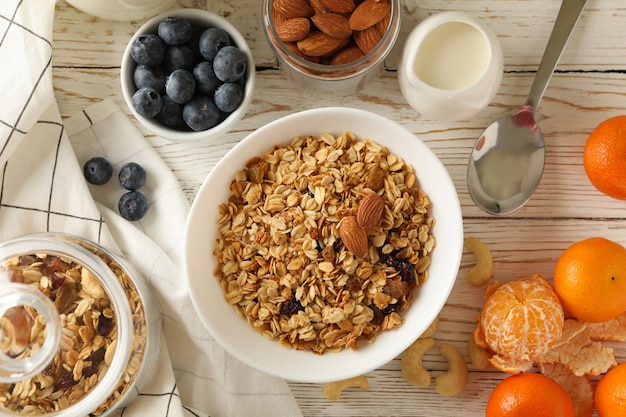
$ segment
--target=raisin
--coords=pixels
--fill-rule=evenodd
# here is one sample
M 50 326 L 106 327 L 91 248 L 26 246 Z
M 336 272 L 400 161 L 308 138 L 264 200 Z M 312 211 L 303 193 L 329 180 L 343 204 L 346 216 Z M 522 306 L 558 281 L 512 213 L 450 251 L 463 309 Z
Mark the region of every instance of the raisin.
M 380 325 L 383 323 L 385 314 L 378 308 L 375 305 L 370 306 L 374 314 L 371 323 L 375 325 Z
M 361 291 L 361 281 L 359 278 L 352 276 L 347 281 L 345 287 L 350 293 L 354 293 L 359 291 L 360 289 Z
M 58 289 L 64 283 L 66 276 L 64 275 L 54 273 L 50 278 L 50 287 L 53 291 L 54 290 Z
M 60 390 L 69 388 L 77 384 L 79 382 L 74 379 L 74 376 L 72 372 L 70 372 L 65 374 L 56 382 L 55 386 L 55 390 Z
M 96 365 L 100 363 L 104 360 L 105 354 L 105 348 L 101 348 L 91 353 L 87 360 L 92 362 L 92 365 Z
M 98 334 L 104 336 L 109 334 L 113 328 L 113 319 L 111 318 L 105 317 L 104 315 L 100 315 L 97 328 Z
M 339 252 L 343 246 L 343 242 L 341 238 L 338 238 L 334 243 L 332 246 L 335 252 Z
M 402 281 L 410 285 L 414 283 L 415 281 L 415 277 L 414 268 L 413 264 L 412 264 L 408 262 L 402 262 L 401 268 L 400 268 L 399 272 L 402 278 Z
M 50 277 L 56 272 L 63 272 L 67 271 L 71 266 L 64 262 L 57 256 L 47 256 L 43 261 L 41 268 L 41 272 L 46 276 Z
M 82 372 L 82 376 L 87 378 L 97 373 L 98 371 L 98 367 L 94 365 L 92 365 L 90 366 L 84 367 Z
M 280 309 L 280 314 L 288 316 L 295 314 L 300 311 L 304 311 L 304 307 L 300 304 L 300 302 L 294 298 L 291 299 L 286 301 L 282 304 L 282 305 Z

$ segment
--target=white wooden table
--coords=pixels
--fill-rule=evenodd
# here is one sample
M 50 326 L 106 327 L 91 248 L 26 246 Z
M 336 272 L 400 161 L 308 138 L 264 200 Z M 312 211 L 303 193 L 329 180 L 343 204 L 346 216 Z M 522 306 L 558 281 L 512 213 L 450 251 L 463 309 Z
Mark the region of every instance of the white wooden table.
M 374 111 L 398 122 L 416 134 L 438 155 L 452 176 L 461 202 L 466 236 L 478 236 L 492 249 L 495 262 L 495 278 L 502 281 L 538 273 L 551 280 L 556 259 L 569 244 L 587 237 L 598 235 L 626 244 L 626 202 L 605 197 L 590 185 L 582 165 L 582 149 L 588 134 L 602 120 L 626 112 L 626 3 L 618 0 L 589 0 L 571 37 L 538 111 L 538 118 L 547 143 L 546 167 L 538 190 L 524 208 L 506 217 L 489 217 L 474 205 L 467 191 L 465 175 L 469 153 L 477 137 L 490 121 L 521 105 L 525 99 L 560 5 L 558 0 L 403 0 L 401 34 L 380 78 L 353 97 L 314 97 L 293 88 L 282 74 L 262 32 L 260 0 L 178 0 L 179 6 L 204 8 L 228 18 L 248 40 L 257 66 L 257 89 L 250 110 L 234 131 L 211 143 L 175 143 L 164 140 L 143 129 L 146 137 L 172 169 L 190 201 L 213 166 L 232 146 L 252 131 L 270 121 L 290 113 L 322 105 L 347 105 Z M 430 14 L 447 10 L 464 11 L 480 19 L 498 34 L 504 52 L 505 72 L 501 88 L 490 106 L 470 121 L 445 123 L 424 119 L 414 112 L 403 99 L 398 86 L 395 68 L 404 39 L 417 22 Z M 55 16 L 53 69 L 55 90 L 62 116 L 67 118 L 91 104 L 110 96 L 126 110 L 119 84 L 121 55 L 129 39 L 142 22 L 121 23 L 102 20 L 85 14 L 59 0 Z M 355 389 L 344 392 L 339 401 L 329 402 L 324 399 L 322 385 L 289 383 L 305 416 L 483 416 L 485 404 L 492 388 L 507 375 L 494 370 L 479 372 L 471 367 L 468 385 L 462 393 L 450 399 L 439 396 L 432 387 L 417 389 L 405 382 L 400 371 L 399 359 L 367 375 L 371 386 L 367 392 Z M 465 277 L 475 258 L 465 251 L 456 285 L 443 311 L 436 341 L 455 344 L 467 358 L 467 341 L 481 307 L 483 291 L 466 285 Z M 436 376 L 446 365 L 433 348 L 424 363 Z M 626 346 L 615 344 L 618 362 L 626 360 Z

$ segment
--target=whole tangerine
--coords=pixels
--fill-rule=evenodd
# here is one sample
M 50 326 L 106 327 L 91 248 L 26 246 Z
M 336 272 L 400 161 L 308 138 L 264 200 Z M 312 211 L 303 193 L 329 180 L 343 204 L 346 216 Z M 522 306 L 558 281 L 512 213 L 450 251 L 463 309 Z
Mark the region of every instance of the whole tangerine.
M 486 417 L 575 417 L 575 410 L 572 400 L 564 388 L 552 379 L 542 374 L 526 372 L 508 377 L 499 383 L 490 394 L 486 408 Z
M 621 417 L 626 416 L 626 361 L 609 370 L 598 382 L 595 393 L 595 404 L 599 417 Z
M 536 273 L 531 279 L 519 278 L 502 284 L 486 299 L 481 313 L 479 325 L 484 335 L 485 342 L 494 353 L 511 361 L 531 361 L 548 351 L 561 337 L 564 320 L 564 313 L 563 308 L 550 283 Z
M 623 168 L 626 164 L 626 115 L 621 115 L 604 120 L 589 135 L 584 147 L 583 156 L 583 162 L 586 174 L 593 185 L 601 192 L 616 199 L 626 199 L 626 172 Z
M 626 248 L 616 242 L 600 237 L 593 237 L 576 242 L 568 247 L 561 255 L 557 261 L 554 272 L 554 284 L 556 293 L 566 311 L 579 320 L 590 322 L 603 322 L 613 319 L 626 311 Z

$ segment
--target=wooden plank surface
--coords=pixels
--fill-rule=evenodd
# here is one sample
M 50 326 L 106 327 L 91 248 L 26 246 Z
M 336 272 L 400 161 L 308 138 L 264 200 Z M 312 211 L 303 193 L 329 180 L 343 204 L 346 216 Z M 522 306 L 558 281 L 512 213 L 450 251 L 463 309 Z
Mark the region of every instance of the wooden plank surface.
M 550 279 L 557 257 L 572 242 L 594 235 L 601 235 L 626 245 L 626 203 L 604 196 L 591 186 L 582 168 L 582 150 L 587 136 L 600 121 L 626 111 L 626 3 L 615 0 L 589 0 L 564 53 L 539 109 L 539 122 L 547 143 L 547 159 L 543 177 L 537 192 L 523 209 L 503 218 L 490 217 L 474 206 L 467 192 L 465 174 L 470 150 L 485 126 L 494 119 L 518 107 L 524 102 L 560 4 L 558 0 L 404 0 L 402 30 L 393 52 L 387 60 L 384 74 L 355 96 L 349 97 L 318 96 L 293 89 L 278 67 L 261 29 L 261 0 L 179 0 L 179 6 L 204 8 L 228 18 L 250 42 L 257 67 L 257 89 L 249 112 L 235 129 L 212 143 L 175 143 L 164 140 L 141 128 L 146 137 L 172 169 L 191 202 L 212 166 L 235 144 L 253 130 L 276 118 L 298 111 L 323 105 L 353 106 L 377 112 L 405 126 L 438 155 L 452 176 L 461 202 L 466 236 L 475 236 L 484 240 L 494 252 L 495 278 L 502 281 L 538 273 Z M 447 10 L 459 10 L 476 16 L 492 28 L 501 42 L 505 59 L 505 74 L 501 88 L 490 106 L 470 121 L 445 123 L 422 118 L 406 104 L 399 90 L 395 70 L 404 39 L 415 25 L 428 15 Z M 142 22 L 109 22 L 89 16 L 60 1 L 55 19 L 53 69 L 55 90 L 62 116 L 66 119 L 90 104 L 109 97 L 126 109 L 119 86 L 120 59 L 127 42 Z M 371 385 L 369 391 L 349 390 L 336 402 L 325 401 L 322 385 L 289 383 L 305 416 L 483 416 L 485 403 L 493 387 L 506 376 L 500 372 L 471 370 L 468 386 L 460 395 L 450 399 L 439 396 L 432 387 L 420 389 L 410 386 L 403 378 L 396 360 L 367 375 Z M 453 343 L 467 358 L 467 341 L 482 304 L 482 290 L 471 287 L 464 280 L 474 261 L 473 255 L 465 252 L 456 285 L 442 313 L 436 341 Z M 446 368 L 443 360 L 433 348 L 426 356 L 425 365 L 436 375 Z M 626 360 L 626 346 L 614 344 L 618 361 Z

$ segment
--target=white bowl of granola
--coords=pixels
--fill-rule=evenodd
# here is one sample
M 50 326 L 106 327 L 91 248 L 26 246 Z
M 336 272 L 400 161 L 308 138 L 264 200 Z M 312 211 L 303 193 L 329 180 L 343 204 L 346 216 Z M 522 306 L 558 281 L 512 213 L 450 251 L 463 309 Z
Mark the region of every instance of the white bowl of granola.
M 217 163 L 197 194 L 188 219 L 185 246 L 185 267 L 192 301 L 204 325 L 225 349 L 251 367 L 287 380 L 318 383 L 336 381 L 364 374 L 391 361 L 424 332 L 442 310 L 456 279 L 463 249 L 463 227 L 459 200 L 447 170 L 432 151 L 411 132 L 391 120 L 364 110 L 336 107 L 302 111 L 271 122 L 250 134 Z

